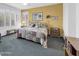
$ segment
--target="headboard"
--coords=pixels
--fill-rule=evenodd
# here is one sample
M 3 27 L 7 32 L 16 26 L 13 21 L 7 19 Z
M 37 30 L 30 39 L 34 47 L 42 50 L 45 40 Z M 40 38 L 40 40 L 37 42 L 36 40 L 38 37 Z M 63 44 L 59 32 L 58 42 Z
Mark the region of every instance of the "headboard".
M 31 22 L 30 25 L 32 26 L 33 25 L 38 27 L 39 28 L 45 28 L 43 27 L 47 28 L 49 27 L 45 24 L 41 22 Z

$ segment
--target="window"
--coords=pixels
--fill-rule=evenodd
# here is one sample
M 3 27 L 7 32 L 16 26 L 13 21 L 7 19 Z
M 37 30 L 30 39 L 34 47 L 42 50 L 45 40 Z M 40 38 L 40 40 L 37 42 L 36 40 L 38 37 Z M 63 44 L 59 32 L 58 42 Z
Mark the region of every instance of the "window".
M 2 10 L 0 10 L 0 27 L 3 27 L 4 25 L 4 14 Z
M 5 14 L 6 18 L 6 26 L 10 26 L 10 15 L 7 11 Z
M 9 26 L 15 26 L 15 22 L 16 23 L 15 21 L 17 20 L 16 17 L 17 19 L 15 12 L 11 12 L 10 10 L 4 9 L 0 9 L 0 27 Z
M 14 26 L 15 24 L 15 14 L 11 13 L 11 26 Z

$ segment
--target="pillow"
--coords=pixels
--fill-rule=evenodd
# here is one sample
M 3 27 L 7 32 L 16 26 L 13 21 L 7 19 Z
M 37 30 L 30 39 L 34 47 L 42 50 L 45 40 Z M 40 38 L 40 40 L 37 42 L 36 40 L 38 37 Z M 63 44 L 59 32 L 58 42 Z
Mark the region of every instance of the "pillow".
M 32 27 L 35 27 L 36 25 L 37 24 L 33 24 Z

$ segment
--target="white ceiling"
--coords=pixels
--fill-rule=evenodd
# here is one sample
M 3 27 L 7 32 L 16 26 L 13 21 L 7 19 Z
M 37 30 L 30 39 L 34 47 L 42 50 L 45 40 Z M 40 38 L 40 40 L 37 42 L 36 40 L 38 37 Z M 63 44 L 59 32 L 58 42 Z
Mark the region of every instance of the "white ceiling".
M 7 4 L 20 9 L 26 9 L 33 8 L 37 7 L 50 5 L 54 4 L 56 3 L 28 3 L 28 5 L 23 5 L 23 3 L 7 3 Z

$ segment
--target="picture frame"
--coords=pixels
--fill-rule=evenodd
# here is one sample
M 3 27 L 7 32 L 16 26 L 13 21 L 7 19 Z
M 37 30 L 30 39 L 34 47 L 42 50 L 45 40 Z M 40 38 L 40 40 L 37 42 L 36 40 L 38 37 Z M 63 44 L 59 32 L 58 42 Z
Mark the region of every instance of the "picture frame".
M 33 13 L 32 16 L 32 20 L 35 21 L 33 20 L 37 21 L 41 20 L 39 21 L 43 20 L 43 13 L 41 12 L 35 12 L 37 13 Z
M 58 20 L 58 16 L 52 16 L 53 21 L 54 20 Z

